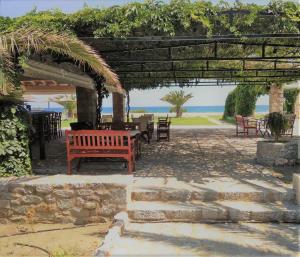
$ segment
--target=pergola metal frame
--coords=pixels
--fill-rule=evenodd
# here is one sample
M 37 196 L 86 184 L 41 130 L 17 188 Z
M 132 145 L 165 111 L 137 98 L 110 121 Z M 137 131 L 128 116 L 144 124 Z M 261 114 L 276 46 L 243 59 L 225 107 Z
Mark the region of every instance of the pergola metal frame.
M 203 84 L 192 80 L 199 79 L 216 79 L 220 84 L 225 80 L 234 84 L 242 83 L 257 84 L 267 84 L 271 83 L 275 80 L 278 82 L 286 82 L 300 79 L 300 34 L 295 34 L 286 33 L 282 34 L 250 34 L 237 36 L 233 35 L 195 36 L 155 37 L 130 37 L 125 39 L 117 38 L 82 38 L 99 51 L 109 64 L 118 74 L 121 81 L 127 89 L 145 86 L 149 86 L 152 82 L 156 86 L 170 85 L 173 83 L 182 85 Z M 191 55 L 191 50 L 208 46 L 209 52 L 204 55 L 199 54 Z M 237 55 L 230 53 L 224 53 L 224 47 L 231 50 L 239 47 L 240 52 L 237 51 Z M 224 61 L 235 62 L 229 67 L 221 67 Z M 178 54 L 178 50 L 183 52 Z M 244 49 L 247 51 L 240 51 Z

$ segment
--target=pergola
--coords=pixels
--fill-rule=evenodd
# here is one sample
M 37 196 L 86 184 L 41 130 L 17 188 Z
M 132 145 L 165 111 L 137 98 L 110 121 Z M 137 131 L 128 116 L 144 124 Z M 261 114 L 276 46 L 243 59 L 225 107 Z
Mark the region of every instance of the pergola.
M 244 84 L 251 85 L 262 85 L 270 87 L 270 111 L 282 111 L 283 105 L 282 89 L 271 86 L 300 80 L 300 34 L 248 34 L 236 36 L 232 35 L 200 36 L 185 36 L 165 37 L 161 36 L 145 37 L 130 37 L 125 39 L 107 38 L 96 38 L 86 37 L 82 39 L 98 50 L 119 76 L 121 82 L 127 92 L 133 89 L 143 89 L 167 86 L 220 86 Z M 124 116 L 124 98 L 114 94 L 114 114 L 121 120 Z

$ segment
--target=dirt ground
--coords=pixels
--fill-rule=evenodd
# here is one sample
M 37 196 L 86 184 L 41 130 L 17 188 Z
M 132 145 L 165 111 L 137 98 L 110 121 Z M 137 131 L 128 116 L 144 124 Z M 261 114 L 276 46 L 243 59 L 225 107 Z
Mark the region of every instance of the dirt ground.
M 23 257 L 27 256 L 34 257 L 40 257 L 49 256 L 47 252 L 51 254 L 51 257 L 78 257 L 93 256 L 93 252 L 101 242 L 110 224 L 95 224 L 84 226 L 75 226 L 71 224 L 44 224 L 24 225 L 11 224 L 7 225 L 0 225 L 0 257 Z M 26 245 L 36 246 L 35 247 L 25 246 Z M 34 248 L 39 246 L 41 249 Z M 46 252 L 42 250 L 42 249 L 46 250 Z

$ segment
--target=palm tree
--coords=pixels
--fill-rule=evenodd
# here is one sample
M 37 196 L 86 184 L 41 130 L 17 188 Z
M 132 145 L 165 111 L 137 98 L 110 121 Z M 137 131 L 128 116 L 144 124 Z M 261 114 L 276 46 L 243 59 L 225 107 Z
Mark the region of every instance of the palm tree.
M 73 35 L 66 33 L 60 33 L 42 29 L 27 27 L 29 28 L 21 28 L 13 32 L 0 32 L 0 95 L 6 95 L 13 91 L 18 83 L 17 74 L 18 76 L 18 71 L 16 70 L 14 56 L 28 56 L 33 52 L 38 54 L 45 53 L 53 53 L 67 56 L 71 58 L 80 65 L 87 65 L 95 72 L 105 78 L 107 84 L 114 87 L 119 91 L 122 91 L 117 75 L 111 71 L 109 67 L 106 63 L 96 52 L 93 48 L 83 42 Z
M 163 101 L 167 102 L 173 106 L 171 109 L 172 111 L 173 109 L 176 113 L 176 117 L 181 117 L 182 115 L 183 110 L 182 108 L 185 103 L 194 96 L 190 93 L 185 95 L 184 91 L 182 90 L 178 90 L 180 91 L 174 91 L 170 92 L 162 98 L 160 99 Z
M 68 119 L 69 118 L 74 118 L 74 116 L 77 110 L 76 96 L 74 94 L 70 95 L 58 96 L 50 100 L 57 103 L 63 106 L 67 112 Z

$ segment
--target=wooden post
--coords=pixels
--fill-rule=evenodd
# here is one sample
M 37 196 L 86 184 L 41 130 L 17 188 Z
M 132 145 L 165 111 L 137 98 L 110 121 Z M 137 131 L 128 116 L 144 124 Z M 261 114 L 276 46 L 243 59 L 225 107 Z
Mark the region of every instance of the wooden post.
M 45 117 L 42 115 L 40 115 L 39 118 L 39 139 L 40 155 L 40 160 L 44 160 L 46 159 L 45 142 L 45 136 L 44 129 L 45 121 Z
M 113 98 L 113 122 L 122 122 L 124 121 L 125 111 L 125 107 L 124 94 L 114 93 L 112 94 Z
M 90 122 L 94 125 L 95 125 L 96 119 L 97 99 L 97 95 L 95 90 L 85 89 L 87 88 L 76 87 L 77 105 L 77 117 L 79 122 Z

